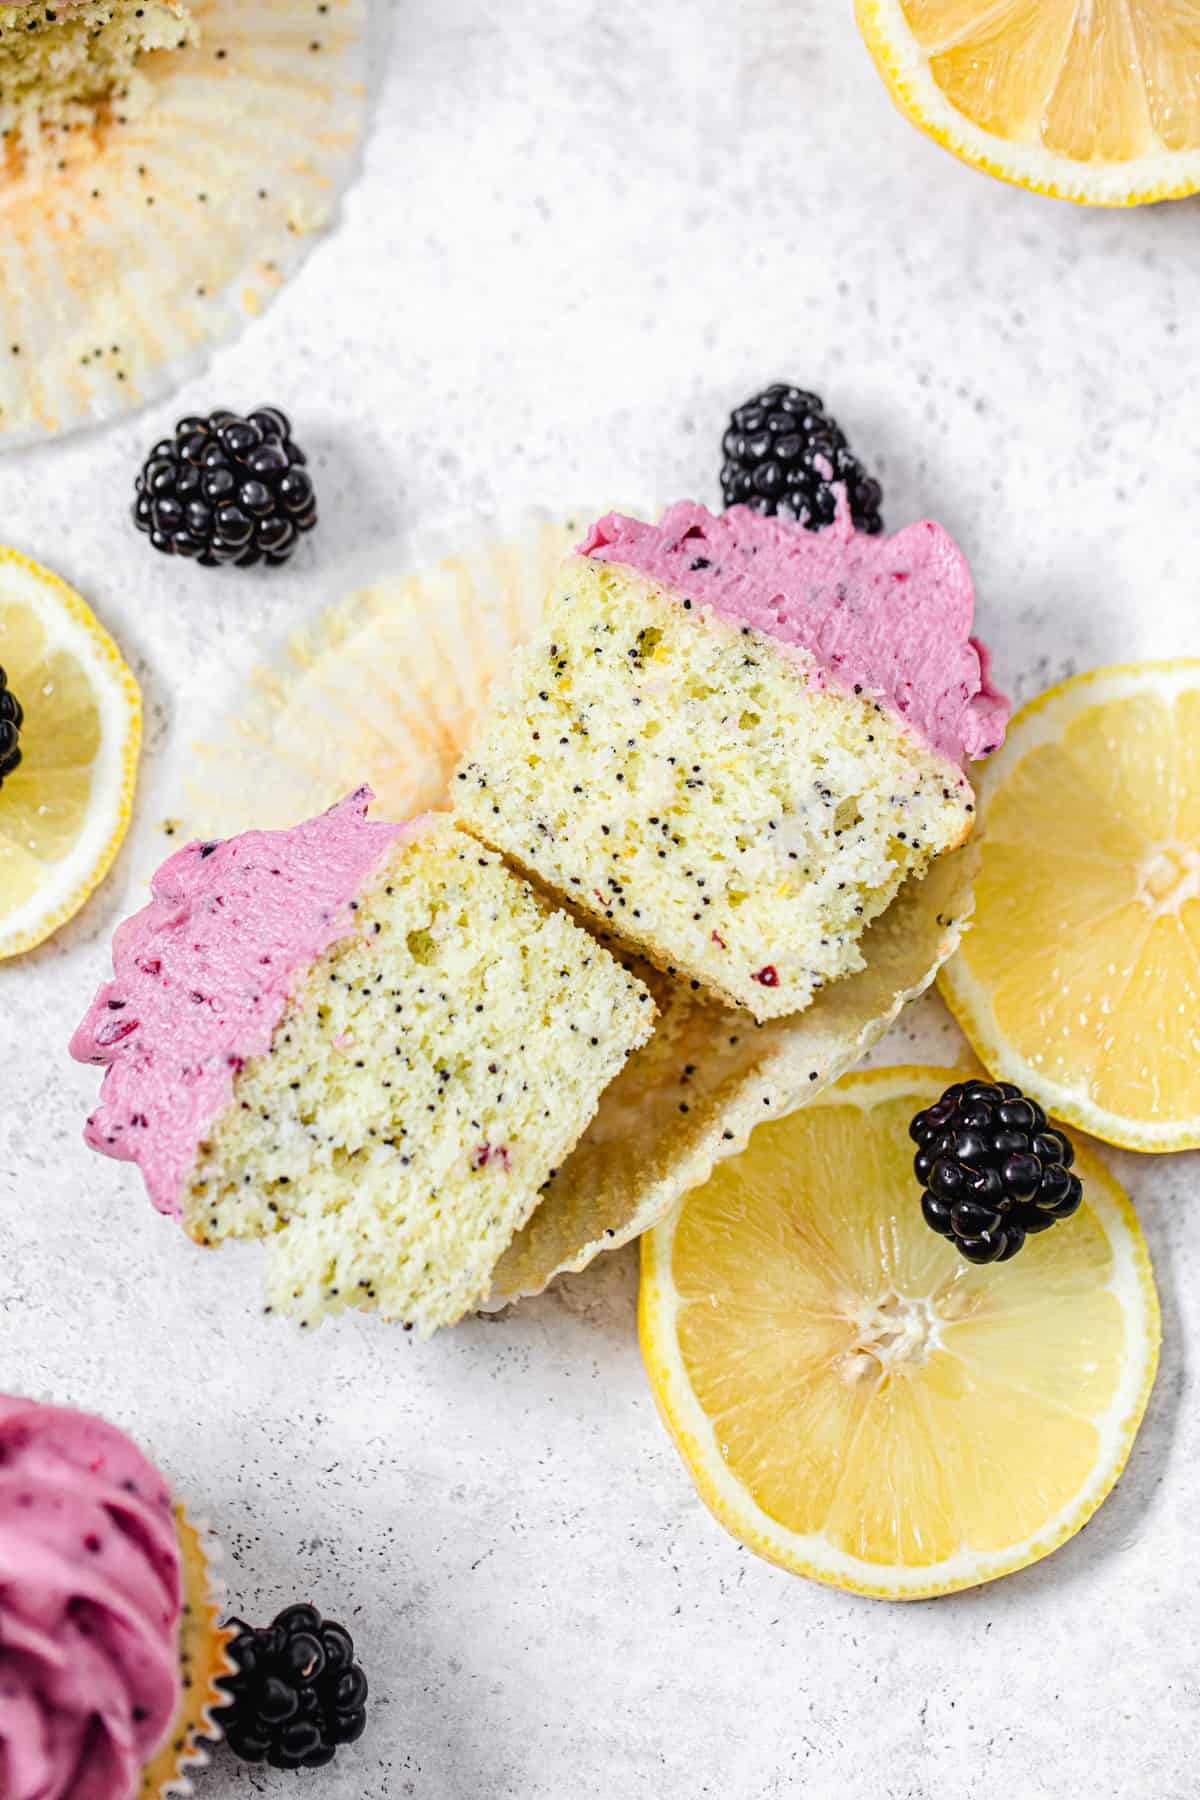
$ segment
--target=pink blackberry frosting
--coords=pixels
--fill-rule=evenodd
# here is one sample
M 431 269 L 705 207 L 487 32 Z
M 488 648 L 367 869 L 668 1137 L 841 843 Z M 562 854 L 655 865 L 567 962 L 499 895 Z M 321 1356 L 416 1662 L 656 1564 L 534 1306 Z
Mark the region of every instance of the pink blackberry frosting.
M 134 1800 L 142 1772 L 168 1735 L 181 1699 L 178 1639 L 182 1602 L 181 1564 L 172 1498 L 161 1476 L 128 1438 L 98 1417 L 0 1394 L 0 1794 L 7 1800 Z
M 75 1059 L 107 1066 L 99 1104 L 85 1128 L 85 1142 L 105 1155 L 139 1163 L 153 1204 L 163 1213 L 179 1216 L 181 1191 L 206 1133 L 231 1099 L 235 1075 L 249 1058 L 267 1051 L 295 978 L 331 945 L 354 932 L 355 898 L 397 837 L 415 828 L 367 820 L 371 789 L 363 787 L 323 815 L 283 831 L 251 831 L 220 843 L 192 843 L 168 860 L 153 878 L 151 903 L 118 927 L 113 944 L 114 979 L 101 987 L 69 1045 Z
M 885 701 L 934 748 L 956 763 L 986 755 L 1003 741 L 1010 706 L 988 679 L 989 653 L 970 633 L 975 601 L 970 573 L 961 551 L 940 525 L 924 520 L 888 537 L 856 533 L 843 497 L 835 523 L 818 531 L 738 505 L 717 517 L 695 502 L 681 501 L 667 509 L 657 526 L 612 513 L 593 525 L 579 549 L 581 555 L 630 567 L 701 606 L 812 654 L 823 677 Z

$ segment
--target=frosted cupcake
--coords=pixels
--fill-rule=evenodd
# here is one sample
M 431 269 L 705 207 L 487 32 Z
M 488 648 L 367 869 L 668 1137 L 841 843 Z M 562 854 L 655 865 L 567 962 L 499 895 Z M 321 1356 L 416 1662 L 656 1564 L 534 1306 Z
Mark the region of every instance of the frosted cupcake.
M 206 1760 L 204 1745 L 219 1736 L 211 1714 L 225 1699 L 214 1683 L 226 1669 L 226 1632 L 218 1628 L 204 1543 L 173 1498 L 162 1476 L 126 1436 L 96 1416 L 0 1394 L 0 1793 L 8 1800 L 153 1800 L 190 1767 Z
M 822 532 L 738 506 L 719 517 L 681 501 L 656 526 L 612 514 L 593 526 L 550 593 L 544 622 L 498 687 L 473 750 L 458 771 L 454 804 L 458 821 L 661 968 L 761 1021 L 805 1010 L 820 989 L 863 967 L 862 936 L 908 883 L 966 838 L 973 822 L 973 793 L 962 765 L 1000 743 L 1009 709 L 988 681 L 986 651 L 970 636 L 974 594 L 964 558 L 940 526 L 924 521 L 888 539 L 856 533 L 845 510 Z
M 458 1318 L 486 1292 L 495 1265 L 594 1114 L 604 1090 L 651 1031 L 655 1010 L 646 987 L 564 913 L 547 906 L 495 856 L 436 814 L 402 827 L 367 820 L 369 790 L 361 790 L 320 817 L 290 829 L 188 846 L 157 873 L 151 904 L 116 932 L 113 980 L 102 987 L 70 1046 L 77 1059 L 107 1066 L 101 1102 L 85 1133 L 93 1149 L 140 1164 L 152 1200 L 205 1246 L 233 1236 L 268 1239 L 268 1304 L 306 1324 L 347 1307 L 375 1309 L 427 1333 Z

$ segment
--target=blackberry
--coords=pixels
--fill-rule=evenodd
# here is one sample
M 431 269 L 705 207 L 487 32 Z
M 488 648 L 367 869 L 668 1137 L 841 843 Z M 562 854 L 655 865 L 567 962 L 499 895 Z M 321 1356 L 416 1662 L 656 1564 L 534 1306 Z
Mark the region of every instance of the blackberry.
M 0 787 L 8 776 L 12 775 L 20 764 L 22 759 L 19 738 L 24 719 L 23 710 L 18 700 L 8 687 L 6 671 L 0 665 Z
M 814 531 L 834 521 L 837 501 L 836 486 L 845 487 L 854 526 L 861 532 L 878 535 L 882 530 L 880 484 L 863 470 L 836 421 L 825 412 L 822 400 L 816 394 L 783 384 L 774 384 L 734 410 L 723 438 L 722 496 L 725 507 L 743 503 L 763 514 L 785 516 Z
M 935 1104 L 915 1115 L 909 1133 L 919 1147 L 913 1168 L 923 1189 L 922 1208 L 928 1226 L 951 1240 L 966 1259 L 976 1264 L 1008 1260 L 1022 1248 L 1027 1234 L 1039 1232 L 1077 1212 L 1083 1194 L 1080 1179 L 1070 1171 L 1075 1151 L 1066 1135 L 1049 1126 L 1044 1110 L 1015 1084 L 972 1081 L 950 1085 Z
M 237 1629 L 228 1651 L 237 1672 L 219 1678 L 230 1699 L 215 1715 L 230 1749 L 242 1760 L 286 1770 L 322 1767 L 332 1761 L 338 1748 L 361 1737 L 366 1721 L 367 1678 L 354 1657 L 353 1639 L 343 1626 L 324 1619 L 315 1606 L 300 1604 L 283 1609 L 270 1626 L 260 1629 L 233 1620 Z
M 289 419 L 276 407 L 260 407 L 244 418 L 224 409 L 179 420 L 174 437 L 157 442 L 137 478 L 133 520 L 160 553 L 195 559 L 203 565 L 284 564 L 294 552 L 301 533 L 311 530 L 317 521 L 317 502 L 303 451 L 292 441 Z

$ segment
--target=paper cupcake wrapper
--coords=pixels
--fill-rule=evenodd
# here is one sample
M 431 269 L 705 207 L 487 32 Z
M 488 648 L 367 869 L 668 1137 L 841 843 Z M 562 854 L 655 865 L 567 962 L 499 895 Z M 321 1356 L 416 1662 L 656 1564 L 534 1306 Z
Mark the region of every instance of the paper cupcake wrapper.
M 143 58 L 128 105 L 114 102 L 80 126 L 44 131 L 34 145 L 0 150 L 0 449 L 113 418 L 176 386 L 199 366 L 205 352 L 261 312 L 335 211 L 338 195 L 351 172 L 365 110 L 367 0 L 199 0 L 190 0 L 200 43 Z
M 224 837 L 251 827 L 286 827 L 327 807 L 365 781 L 376 789 L 375 816 L 399 819 L 449 803 L 452 772 L 474 734 L 492 682 L 540 620 L 553 571 L 586 522 L 583 514 L 568 522 L 539 518 L 417 572 L 360 589 L 291 639 L 280 654 L 254 672 L 247 693 L 207 746 L 195 746 L 177 837 Z M 976 852 L 971 844 L 937 862 L 922 882 L 909 884 L 863 937 L 867 968 L 824 989 L 808 1011 L 758 1027 L 748 1013 L 697 1001 L 688 989 L 637 962 L 661 1010 L 655 1034 L 606 1092 L 591 1124 L 500 1261 L 484 1304 L 494 1308 L 539 1292 L 559 1273 L 583 1269 L 600 1251 L 618 1248 L 654 1224 L 722 1158 L 741 1150 L 755 1124 L 802 1106 L 862 1057 L 953 952 L 970 911 Z
M 212 1715 L 228 1698 L 216 1685 L 218 1677 L 234 1672 L 226 1650 L 234 1632 L 218 1623 L 226 1602 L 219 1545 L 206 1524 L 191 1520 L 182 1506 L 177 1505 L 176 1512 L 184 1582 L 184 1605 L 180 1633 L 180 1652 L 184 1699 L 166 1743 L 144 1771 L 138 1800 L 185 1800 L 194 1793 L 192 1777 L 209 1762 L 212 1751 L 223 1735 Z
M 497 1265 L 486 1305 L 489 1310 L 541 1292 L 556 1275 L 583 1269 L 598 1253 L 629 1243 L 664 1217 L 684 1193 L 707 1179 L 717 1161 L 742 1151 L 755 1125 L 800 1108 L 845 1073 L 881 1038 L 905 1006 L 928 988 L 941 964 L 954 952 L 973 905 L 972 884 L 978 858 L 972 845 L 937 861 L 922 883 L 908 884 L 862 938 L 866 968 L 825 988 L 805 1012 L 757 1026 L 748 1013 L 697 1000 L 687 988 L 637 960 L 633 966 L 651 988 L 661 1013 L 651 1043 L 635 1054 L 603 1096 L 591 1126 L 543 1193 L 542 1202 Z
M 476 728 L 492 683 L 540 619 L 553 572 L 587 526 L 582 513 L 576 521 L 531 517 L 513 532 L 482 539 L 443 557 L 431 542 L 427 567 L 420 547 L 404 560 L 419 570 L 359 588 L 288 639 L 282 650 L 252 671 L 245 691 L 208 741 L 190 746 L 177 827 L 180 837 L 224 837 L 249 828 L 284 828 L 321 811 L 367 780 L 375 790 L 374 817 L 400 820 L 446 804 L 452 771 Z

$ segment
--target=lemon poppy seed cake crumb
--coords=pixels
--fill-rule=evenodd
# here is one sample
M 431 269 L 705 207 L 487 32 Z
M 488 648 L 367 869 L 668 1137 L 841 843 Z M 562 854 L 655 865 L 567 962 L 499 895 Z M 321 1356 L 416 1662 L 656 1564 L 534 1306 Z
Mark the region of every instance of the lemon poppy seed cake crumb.
M 309 1322 L 341 1306 L 366 1304 L 427 1330 L 455 1321 L 484 1291 L 498 1257 L 535 1206 L 542 1186 L 582 1133 L 607 1085 L 651 1028 L 653 1010 L 643 986 L 561 912 L 549 910 L 493 856 L 444 823 L 406 847 L 359 902 L 359 929 L 313 965 L 286 1010 L 267 1055 L 254 1059 L 234 1080 L 234 1101 L 200 1151 L 184 1207 L 185 1227 L 202 1243 L 238 1235 L 270 1238 L 269 1304 Z
M 601 945 L 442 814 L 401 829 L 367 822 L 361 793 L 303 827 L 188 847 L 158 874 L 152 906 L 122 927 L 114 943 L 115 981 L 102 988 L 71 1046 L 77 1057 L 110 1064 L 101 1106 L 88 1125 L 88 1141 L 108 1154 L 140 1160 L 152 1197 L 204 1246 L 234 1237 L 268 1239 L 267 1303 L 307 1325 L 348 1307 L 377 1310 L 427 1333 L 460 1317 L 487 1289 L 495 1264 L 596 1111 L 602 1093 L 652 1029 L 655 1008 L 647 988 Z M 194 1105 L 199 1087 L 213 1079 L 216 1098 Z
M 922 874 L 932 856 L 960 841 L 968 832 L 970 793 L 957 770 L 931 759 L 882 704 L 811 685 L 812 661 L 712 615 L 691 615 L 653 583 L 619 569 L 578 561 L 568 566 L 540 634 L 519 657 L 514 682 L 492 707 L 481 743 L 456 782 L 458 816 L 473 832 L 632 942 L 654 962 L 763 1020 L 805 1008 L 822 985 L 862 967 L 859 938 L 907 877 Z
M 454 802 L 460 822 L 661 967 L 761 1021 L 804 1009 L 823 986 L 864 966 L 858 942 L 901 887 L 970 832 L 974 796 L 957 760 L 931 741 L 921 724 L 947 744 L 968 724 L 975 735 L 1002 728 L 1003 702 L 986 690 L 986 663 L 972 644 L 941 658 L 951 691 L 930 693 L 929 658 L 919 655 L 912 673 L 848 620 L 856 574 L 867 614 L 887 573 L 917 622 L 926 603 L 942 605 L 966 571 L 958 552 L 935 526 L 881 540 L 854 533 L 847 518 L 819 534 L 738 508 L 718 519 L 685 501 L 654 527 L 610 515 L 563 566 L 541 626 L 493 697 L 477 743 L 457 773 Z M 840 649 L 822 649 L 832 633 L 815 615 L 825 605 Z M 883 560 L 860 570 L 867 553 Z
M 197 38 L 187 7 L 173 0 L 60 0 L 55 4 L 0 5 L 0 130 L 5 132 L 37 122 L 58 123 L 70 117 L 73 107 L 126 93 L 139 58 L 148 51 L 179 49 Z

